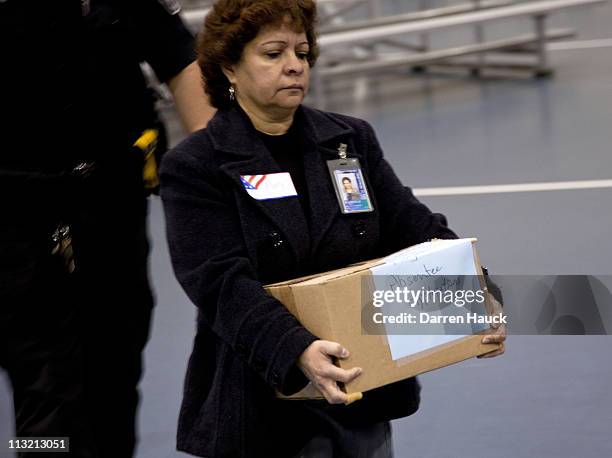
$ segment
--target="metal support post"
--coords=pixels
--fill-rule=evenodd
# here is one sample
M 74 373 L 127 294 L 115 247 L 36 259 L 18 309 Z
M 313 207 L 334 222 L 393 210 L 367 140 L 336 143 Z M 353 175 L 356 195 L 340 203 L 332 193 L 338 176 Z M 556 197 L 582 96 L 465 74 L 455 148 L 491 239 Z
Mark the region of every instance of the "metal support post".
M 533 75 L 537 78 L 544 78 L 552 76 L 553 72 L 548 65 L 548 56 L 546 46 L 547 41 L 546 38 L 546 14 L 538 14 L 533 17 L 535 27 L 536 41 L 536 56 L 537 60 L 536 69 Z
M 483 69 L 486 64 L 486 58 L 484 53 L 478 53 L 476 56 L 476 63 L 474 67 L 470 71 L 472 76 L 476 77 L 481 76 Z M 485 42 L 484 29 L 484 25 L 480 23 L 474 24 L 474 35 L 476 44 L 481 44 Z M 481 8 L 481 0 L 474 0 L 473 3 L 476 11 Z
M 430 38 L 429 33 L 425 32 L 419 34 L 419 47 L 421 48 L 421 52 L 428 52 L 430 48 Z M 419 0 L 419 11 L 422 12 L 429 10 L 429 0 Z M 426 71 L 426 67 L 423 65 L 420 65 L 412 67 L 412 71 L 415 73 L 423 73 Z

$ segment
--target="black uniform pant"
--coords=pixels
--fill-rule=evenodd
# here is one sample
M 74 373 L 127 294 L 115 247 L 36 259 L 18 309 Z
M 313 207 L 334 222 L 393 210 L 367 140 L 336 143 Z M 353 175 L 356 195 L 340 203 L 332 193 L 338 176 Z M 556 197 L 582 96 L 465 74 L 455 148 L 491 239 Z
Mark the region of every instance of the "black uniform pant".
M 142 353 L 148 339 L 153 302 L 148 276 L 148 245 L 146 229 L 147 203 L 142 193 L 142 186 L 139 181 L 133 180 L 138 187 L 110 190 L 102 194 L 95 193 L 82 208 L 74 225 L 74 245 L 77 267 L 75 278 L 79 295 L 85 358 L 85 388 L 86 408 L 100 458 L 128 458 L 133 455 L 136 442 L 136 417 L 139 400 L 138 384 L 142 373 Z
M 139 399 L 137 387 L 142 371 L 142 351 L 148 337 L 153 302 L 147 274 L 146 202 L 139 189 L 119 189 L 110 193 L 85 193 L 86 199 L 70 216 L 77 270 L 72 275 L 68 273 L 60 257 L 50 254 L 49 228 L 31 233 L 19 225 L 11 225 L 11 220 L 0 223 L 0 364 L 8 373 L 13 389 L 17 437 L 70 436 L 71 457 L 132 457 L 136 441 L 136 411 Z
M 78 312 L 73 294 L 73 282 L 60 258 L 52 255 L 47 230 L 33 231 L 25 227 L 0 224 L 0 366 L 7 371 L 13 390 L 16 430 L 16 437 L 69 437 L 73 456 L 94 457 L 92 435 L 87 423 L 84 402 L 84 359 Z M 25 452 L 19 456 L 31 456 Z M 32 456 L 42 456 L 38 452 Z

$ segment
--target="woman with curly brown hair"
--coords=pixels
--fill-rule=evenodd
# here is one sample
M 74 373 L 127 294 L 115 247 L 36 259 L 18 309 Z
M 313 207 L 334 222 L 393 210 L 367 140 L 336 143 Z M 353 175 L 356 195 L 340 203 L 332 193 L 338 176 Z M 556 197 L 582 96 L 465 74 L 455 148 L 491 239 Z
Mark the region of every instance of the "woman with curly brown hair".
M 280 302 L 265 293 L 263 285 L 328 270 L 384 255 L 433 238 L 456 238 L 442 215 L 431 212 L 404 187 L 386 162 L 371 126 L 361 120 L 301 106 L 309 85 L 309 72 L 317 57 L 315 33 L 316 9 L 313 0 L 218 0 L 207 17 L 198 45 L 199 62 L 208 96 L 218 112 L 205 129 L 192 135 L 168 154 L 162 168 L 162 195 L 165 207 L 170 250 L 177 278 L 198 310 L 198 328 L 186 378 L 178 432 L 178 449 L 206 457 L 290 457 L 294 456 L 387 458 L 392 456 L 389 420 L 413 414 L 419 405 L 419 385 L 414 377 L 366 393 L 361 401 L 346 406 L 347 396 L 337 386 L 360 376 L 361 368 L 343 370 L 333 364 L 333 358 L 351 358 L 348 350 L 339 343 L 320 340 L 301 325 Z M 332 181 L 327 166 L 341 155 L 361 165 L 351 172 L 361 200 L 342 203 L 341 177 Z M 292 401 L 277 399 L 276 391 L 291 395 L 310 382 L 323 394 L 326 400 Z

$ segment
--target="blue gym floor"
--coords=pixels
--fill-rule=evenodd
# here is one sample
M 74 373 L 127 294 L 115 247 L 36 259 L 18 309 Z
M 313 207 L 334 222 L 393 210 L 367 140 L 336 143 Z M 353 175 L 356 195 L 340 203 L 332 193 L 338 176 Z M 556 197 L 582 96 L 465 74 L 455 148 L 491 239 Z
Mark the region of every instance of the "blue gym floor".
M 364 118 L 374 126 L 387 157 L 405 184 L 418 190 L 437 187 L 539 183 L 612 179 L 612 42 L 608 46 L 551 51 L 550 60 L 557 73 L 553 79 L 536 80 L 526 76 L 470 78 L 463 72 L 432 68 L 429 74 L 415 76 L 404 70 L 371 77 L 336 81 L 328 85 L 327 109 Z M 472 360 L 423 375 L 422 407 L 416 415 L 393 422 L 395 453 L 397 457 L 436 458 L 505 458 L 528 457 L 600 458 L 612 456 L 612 336 L 510 336 L 505 356 L 489 360 Z M 585 274 L 612 275 L 612 187 L 593 189 L 447 195 L 421 198 L 431 208 L 447 215 L 451 227 L 462 236 L 478 238 L 482 262 L 495 274 Z M 150 211 L 150 232 L 153 245 L 151 272 L 157 299 L 152 336 L 146 350 L 146 370 L 142 383 L 139 458 L 166 458 L 184 456 L 174 450 L 176 425 L 184 372 L 194 332 L 194 308 L 176 283 L 169 263 L 160 200 L 153 199 Z M 592 9 L 561 15 L 555 21 L 576 26 L 581 35 L 573 40 L 609 39 L 612 35 L 612 2 Z M 11 458 L 3 445 L 13 434 L 10 391 L 3 373 L 0 377 L 0 458 Z M 172 132 L 176 131 L 176 116 L 168 112 Z M 179 141 L 180 134 L 174 133 L 173 142 Z M 400 2 L 389 2 L 389 9 Z

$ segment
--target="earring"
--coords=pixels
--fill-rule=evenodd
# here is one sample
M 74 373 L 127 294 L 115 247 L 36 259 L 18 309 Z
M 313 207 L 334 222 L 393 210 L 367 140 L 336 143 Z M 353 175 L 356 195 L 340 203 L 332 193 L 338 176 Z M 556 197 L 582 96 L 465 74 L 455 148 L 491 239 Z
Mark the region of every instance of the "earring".
M 235 99 L 235 90 L 233 86 L 230 86 L 228 90 L 229 92 L 229 99 L 230 101 L 234 101 Z

